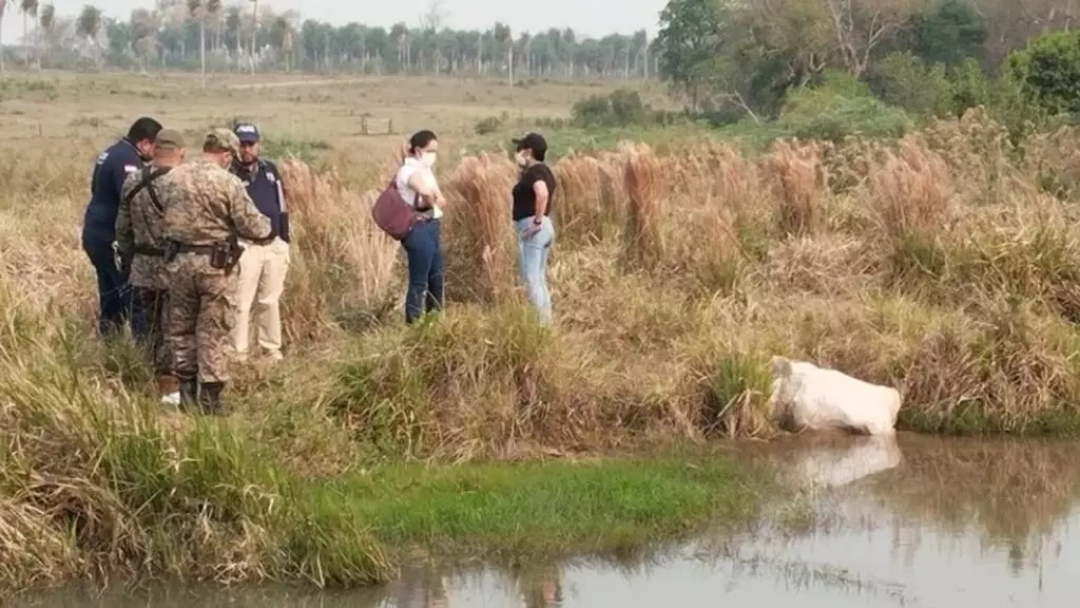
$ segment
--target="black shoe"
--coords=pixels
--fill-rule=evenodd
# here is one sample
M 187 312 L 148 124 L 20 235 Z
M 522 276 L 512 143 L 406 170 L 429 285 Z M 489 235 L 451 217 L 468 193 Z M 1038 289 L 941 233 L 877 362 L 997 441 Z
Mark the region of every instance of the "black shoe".
M 198 383 L 196 379 L 192 378 L 180 378 L 179 386 L 180 408 L 183 411 L 191 411 L 195 407 L 198 400 Z
M 201 387 L 201 392 L 199 396 L 199 406 L 203 414 L 218 416 L 223 416 L 227 414 L 226 409 L 222 400 L 222 393 L 225 387 L 225 383 L 219 382 L 217 383 L 204 383 Z

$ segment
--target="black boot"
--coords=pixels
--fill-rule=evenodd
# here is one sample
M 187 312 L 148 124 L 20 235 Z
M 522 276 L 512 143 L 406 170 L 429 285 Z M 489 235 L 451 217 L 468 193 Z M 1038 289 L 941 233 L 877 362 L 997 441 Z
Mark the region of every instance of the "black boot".
M 194 378 L 187 378 L 181 377 L 179 384 L 180 407 L 181 411 L 190 411 L 195 408 L 198 398 L 198 381 Z
M 225 383 L 219 382 L 215 383 L 204 383 L 201 387 L 201 392 L 199 396 L 199 404 L 200 408 L 204 414 L 218 416 L 223 416 L 227 414 L 225 406 L 222 399 L 222 393 L 225 387 Z

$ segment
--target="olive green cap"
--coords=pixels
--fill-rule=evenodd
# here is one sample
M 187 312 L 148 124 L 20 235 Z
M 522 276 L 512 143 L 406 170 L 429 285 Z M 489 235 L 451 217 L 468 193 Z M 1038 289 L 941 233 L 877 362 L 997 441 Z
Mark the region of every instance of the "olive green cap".
M 181 149 L 186 147 L 184 137 L 178 130 L 172 129 L 162 129 L 155 139 L 155 147 L 169 149 Z
M 208 132 L 204 141 L 204 150 L 211 151 L 229 151 L 238 156 L 239 154 L 239 140 L 236 134 L 232 130 L 225 128 L 215 128 Z

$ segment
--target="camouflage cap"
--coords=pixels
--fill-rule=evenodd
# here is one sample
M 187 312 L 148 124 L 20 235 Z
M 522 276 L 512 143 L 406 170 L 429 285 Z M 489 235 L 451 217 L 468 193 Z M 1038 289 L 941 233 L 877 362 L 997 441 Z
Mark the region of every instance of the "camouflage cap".
M 208 132 L 204 141 L 204 150 L 209 151 L 230 151 L 235 155 L 239 156 L 239 141 L 237 135 L 227 128 L 215 128 Z
M 166 149 L 180 149 L 185 148 L 185 141 L 182 134 L 178 131 L 174 129 L 164 129 L 160 131 L 155 139 L 155 147 Z

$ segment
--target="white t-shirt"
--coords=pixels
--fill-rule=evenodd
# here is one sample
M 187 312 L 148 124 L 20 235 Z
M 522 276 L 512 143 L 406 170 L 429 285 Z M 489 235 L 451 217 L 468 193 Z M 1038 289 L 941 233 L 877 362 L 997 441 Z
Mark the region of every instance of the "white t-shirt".
M 396 181 L 397 187 L 405 202 L 412 207 L 415 203 L 417 194 L 407 183 L 415 173 L 419 172 L 428 187 L 433 189 L 437 188 L 437 181 L 432 171 L 419 160 L 413 157 L 407 157 L 397 174 Z M 437 219 L 442 217 L 443 213 L 441 208 L 433 205 L 432 217 Z

